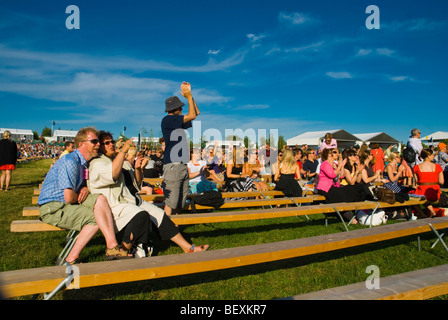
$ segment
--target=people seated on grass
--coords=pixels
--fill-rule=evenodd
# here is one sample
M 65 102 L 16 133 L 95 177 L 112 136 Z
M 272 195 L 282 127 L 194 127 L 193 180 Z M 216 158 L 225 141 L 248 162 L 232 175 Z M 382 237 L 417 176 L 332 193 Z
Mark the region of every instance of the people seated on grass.
M 268 186 L 266 182 L 264 182 L 261 178 L 261 174 L 262 166 L 258 160 L 257 150 L 253 149 L 249 149 L 251 150 L 248 150 L 247 161 L 246 160 L 243 166 L 244 166 L 244 170 L 249 176 L 252 180 L 257 190 L 263 192 L 268 190 Z
M 444 210 L 439 208 L 434 208 L 433 204 L 437 203 L 440 198 L 441 192 L 440 185 L 444 185 L 444 179 L 443 170 L 439 164 L 433 163 L 434 157 L 434 153 L 429 149 L 423 149 L 420 154 L 423 162 L 414 166 L 414 170 L 417 186 L 415 190 L 409 192 L 410 194 L 423 195 L 425 196 L 427 201 L 424 206 L 428 210 L 422 211 L 419 206 L 415 208 L 419 214 L 419 217 L 423 217 L 427 216 L 431 217 L 438 216 L 445 216 Z
M 243 164 L 244 164 L 244 148 L 234 146 L 231 154 L 229 154 L 229 159 L 227 160 L 226 175 L 226 187 L 227 191 L 232 192 L 237 192 L 252 191 L 256 189 L 255 185 L 253 181 L 249 176 L 247 172 L 245 172 Z M 239 200 L 242 197 L 238 197 Z
M 118 231 L 126 227 L 123 238 L 124 246 L 129 250 L 133 247 L 141 247 L 145 253 L 138 253 L 139 257 L 147 255 L 147 246 L 149 239 L 149 221 L 147 225 L 144 221 L 149 219 L 154 223 L 158 230 L 162 240 L 167 240 L 169 239 L 181 247 L 184 252 L 201 251 L 207 249 L 207 246 L 195 247 L 188 243 L 180 233 L 178 229 L 164 211 L 158 207 L 141 199 L 136 190 L 130 190 L 135 183 L 135 180 L 128 186 L 122 169 L 127 152 L 132 145 L 132 140 L 126 141 L 117 153 L 111 132 L 100 131 L 99 138 L 101 142 L 100 151 L 100 156 L 92 160 L 89 167 L 89 187 L 92 193 L 98 193 L 104 195 L 107 199 L 112 211 L 116 227 Z M 141 227 L 138 221 L 142 221 L 141 224 L 146 227 Z M 137 221 L 134 221 L 134 216 Z
M 300 168 L 295 159 L 292 151 L 286 148 L 282 153 L 281 162 L 277 171 L 275 175 L 274 174 L 275 189 L 283 192 L 285 196 L 290 197 L 302 197 L 302 189 L 295 177 L 297 176 L 299 181 L 301 179 Z
M 359 162 L 359 158 L 355 150 L 351 149 L 347 149 L 343 151 L 343 159 L 347 160 L 343 168 L 344 172 L 344 177 L 340 180 L 341 185 L 353 185 L 357 184 L 361 182 L 361 176 L 362 168 Z
M 305 162 L 303 164 L 303 168 L 301 172 L 303 177 L 311 184 L 314 184 L 314 181 L 317 175 L 317 170 L 319 163 L 319 162 L 316 158 L 316 151 L 310 148 L 308 148 L 305 152 L 306 158 Z
M 326 198 L 326 203 L 353 202 L 369 200 L 373 200 L 373 196 L 366 184 L 359 184 L 343 186 L 339 183 L 338 176 L 342 175 L 344 167 L 347 162 L 347 159 L 342 159 L 337 149 L 324 149 L 321 154 L 322 160 L 319 173 L 319 181 L 316 188 L 318 193 Z M 348 220 L 352 219 L 352 214 L 349 212 L 344 213 L 344 218 Z M 357 223 L 354 219 L 352 223 Z
M 212 176 L 216 179 L 218 179 L 214 171 L 209 169 L 206 163 L 206 161 L 201 159 L 201 153 L 200 148 L 193 148 L 190 152 L 190 161 L 187 165 L 189 176 L 189 189 L 190 193 L 202 193 L 206 191 L 217 190 L 217 184 L 211 181 L 206 177 Z
M 100 229 L 106 241 L 106 260 L 129 258 L 128 251 L 117 243 L 115 233 L 113 216 L 107 200 L 103 195 L 90 193 L 86 185 L 85 174 L 87 162 L 98 155 L 100 143 L 97 130 L 92 127 L 79 129 L 75 139 L 76 150 L 55 163 L 51 168 L 46 176 L 38 199 L 40 218 L 43 222 L 56 226 L 63 229 L 80 231 L 76 241 L 73 247 L 66 258 L 66 262 L 73 264 L 80 262 L 80 253 L 97 232 Z
M 362 178 L 361 183 L 368 184 L 374 183 L 376 181 L 380 181 L 381 179 L 381 170 L 377 170 L 376 173 L 373 169 L 372 163 L 373 155 L 369 152 L 371 151 L 365 150 L 367 151 L 363 151 L 360 155 L 360 163 L 362 167 L 362 171 L 361 174 Z
M 385 161 L 385 155 L 382 149 L 379 145 L 378 143 L 373 143 L 371 146 L 371 153 L 373 157 L 372 162 L 372 167 L 374 172 L 377 172 L 378 170 L 382 173 L 384 171 Z

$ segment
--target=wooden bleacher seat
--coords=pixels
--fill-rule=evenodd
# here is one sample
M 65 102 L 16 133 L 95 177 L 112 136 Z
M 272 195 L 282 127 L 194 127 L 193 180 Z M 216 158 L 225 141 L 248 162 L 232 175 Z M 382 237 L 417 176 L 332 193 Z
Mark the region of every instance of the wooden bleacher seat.
M 262 219 L 276 218 L 296 216 L 304 216 L 316 214 L 326 214 L 344 211 L 372 210 L 376 208 L 388 208 L 404 206 L 416 205 L 424 203 L 424 200 L 418 199 L 413 199 L 402 203 L 396 202 L 394 205 L 383 202 L 369 202 L 371 201 L 348 203 L 326 204 L 319 204 L 307 206 L 269 209 L 249 210 L 215 212 L 191 214 L 182 214 L 172 215 L 171 218 L 176 225 L 184 225 L 208 223 L 213 223 Z M 11 223 L 11 232 L 55 231 L 53 227 L 45 231 L 45 223 L 38 220 L 16 220 Z M 35 230 L 32 229 L 35 225 Z
M 361 229 L 333 234 L 255 245 L 225 249 L 211 250 L 193 254 L 166 255 L 147 258 L 102 262 L 87 263 L 76 265 L 78 272 L 74 284 L 69 289 L 108 285 L 120 283 L 176 276 L 252 265 L 327 252 L 419 234 L 431 231 L 448 228 L 448 217 L 440 217 L 390 224 L 368 229 Z M 61 266 L 48 267 L 10 271 L 0 273 L 0 290 L 7 298 L 49 292 L 56 288 L 64 289 L 58 286 L 66 281 L 66 266 Z
M 447 294 L 448 294 L 448 264 L 395 275 L 379 279 L 379 288 L 367 288 L 366 282 L 362 282 L 338 287 L 285 298 L 285 300 L 424 300 Z

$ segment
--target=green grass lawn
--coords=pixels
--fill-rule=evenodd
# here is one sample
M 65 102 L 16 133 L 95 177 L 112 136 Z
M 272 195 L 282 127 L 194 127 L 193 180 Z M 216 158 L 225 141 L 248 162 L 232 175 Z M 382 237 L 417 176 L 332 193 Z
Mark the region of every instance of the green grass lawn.
M 411 237 L 327 253 L 251 266 L 198 274 L 100 287 L 66 291 L 58 293 L 54 299 L 107 299 L 130 300 L 140 299 L 157 300 L 262 300 L 279 298 L 364 281 L 371 275 L 366 273 L 366 268 L 371 265 L 377 265 L 380 271 L 380 277 L 388 276 L 447 263 L 448 254 L 440 244 L 431 249 L 434 237 L 430 232 L 421 236 L 421 251 L 417 246 L 417 237 Z M 66 232 L 14 233 L 9 232 L 11 221 L 29 218 L 21 216 L 23 207 L 30 206 L 34 190 L 43 181 L 43 177 L 50 167 L 51 160 L 41 160 L 21 165 L 14 171 L 10 192 L 0 191 L 0 234 L 2 241 L 0 248 L 0 270 L 4 271 L 28 268 L 52 266 L 64 243 Z M 197 244 L 211 244 L 211 250 L 287 240 L 340 232 L 344 232 L 343 225 L 334 218 L 330 218 L 329 225 L 325 227 L 323 215 L 311 215 L 309 221 L 298 217 L 253 221 L 198 225 L 181 227 L 183 235 L 191 242 Z M 102 237 L 99 233 L 84 250 L 81 257 L 84 263 L 104 260 L 104 251 L 105 245 Z M 167 241 L 159 241 L 156 234 L 154 236 L 156 255 L 183 254 L 180 248 Z M 365 226 L 351 226 L 353 230 Z M 437 299 L 447 299 L 446 295 Z

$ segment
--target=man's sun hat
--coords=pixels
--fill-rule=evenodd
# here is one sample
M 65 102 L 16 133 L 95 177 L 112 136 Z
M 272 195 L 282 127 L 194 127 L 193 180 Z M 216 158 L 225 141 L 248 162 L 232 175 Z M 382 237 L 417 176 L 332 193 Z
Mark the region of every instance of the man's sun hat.
M 167 98 L 165 102 L 166 107 L 165 112 L 170 112 L 182 107 L 185 105 L 184 103 L 180 101 L 180 100 L 177 96 L 174 96 Z

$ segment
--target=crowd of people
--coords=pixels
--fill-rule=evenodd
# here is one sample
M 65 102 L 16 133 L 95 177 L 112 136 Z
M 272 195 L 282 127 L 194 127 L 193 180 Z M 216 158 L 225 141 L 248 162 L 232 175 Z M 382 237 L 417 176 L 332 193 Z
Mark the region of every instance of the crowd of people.
M 372 187 L 377 181 L 397 194 L 414 194 L 426 196 L 427 201 L 424 208 L 415 208 L 420 216 L 434 216 L 439 214 L 437 203 L 441 197 L 441 186 L 446 186 L 448 166 L 447 145 L 440 143 L 436 154 L 432 149 L 424 149 L 419 139 L 421 131 L 414 129 L 406 147 L 414 151 L 414 160 L 404 159 L 404 155 L 391 148 L 384 150 L 377 144 L 357 146 L 340 150 L 335 139 L 329 134 L 325 135 L 322 145 L 312 149 L 306 145 L 276 149 L 267 144 L 259 148 L 248 148 L 233 146 L 226 149 L 219 145 L 209 148 L 189 148 L 185 130 L 191 127 L 191 122 L 201 113 L 193 98 L 190 84 L 185 82 L 181 86 L 181 94 L 188 100 L 188 111 L 183 115 L 184 104 L 175 95 L 165 100 L 166 115 L 161 122 L 163 137 L 160 141 L 161 146 L 154 150 L 143 148 L 139 151 L 130 140 L 115 141 L 111 133 L 88 127 L 80 129 L 74 140 L 65 144 L 64 151 L 55 147 L 55 160 L 46 176 L 38 201 L 41 221 L 61 228 L 80 231 L 79 235 L 65 262 L 70 264 L 79 263 L 81 251 L 99 230 L 104 237 L 106 245 L 105 255 L 108 260 L 150 256 L 148 244 L 150 225 L 154 225 L 161 239 L 172 241 L 187 253 L 208 250 L 208 245 L 195 246 L 186 240 L 170 217 L 186 206 L 188 194 L 223 189 L 227 191 L 266 191 L 270 186 L 290 197 L 302 196 L 304 188 L 323 195 L 328 203 L 374 200 L 375 195 Z M 166 206 L 162 208 L 141 199 L 141 193 L 152 194 L 154 186 L 145 182 L 143 178 L 163 178 L 161 186 Z M 7 166 L 2 156 L 1 168 L 2 172 L 1 189 L 8 179 L 2 173 L 15 169 Z M 1 148 L 17 149 L 6 135 L 0 143 Z M 41 152 L 40 146 L 24 146 L 27 152 Z

